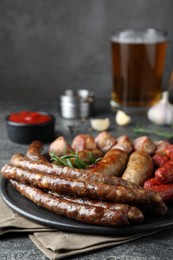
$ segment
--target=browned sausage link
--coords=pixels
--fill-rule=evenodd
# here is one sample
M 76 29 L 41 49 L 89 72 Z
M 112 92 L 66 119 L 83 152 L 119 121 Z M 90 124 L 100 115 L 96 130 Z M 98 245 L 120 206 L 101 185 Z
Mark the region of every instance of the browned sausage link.
M 104 153 L 106 153 L 112 146 L 116 144 L 117 141 L 116 138 L 109 133 L 105 131 L 104 131 L 100 133 L 96 136 L 95 141 L 98 148 Z
M 154 143 L 149 137 L 145 136 L 141 136 L 135 139 L 133 145 L 134 143 L 134 149 L 137 151 L 143 151 L 147 153 L 152 154 L 154 153 L 156 149 L 156 145 Z
M 135 152 L 134 152 L 130 155 L 128 163 L 125 171 L 122 176 L 122 180 L 123 179 L 133 182 L 138 185 L 143 186 L 144 182 L 148 179 L 152 177 L 154 169 L 153 163 L 152 159 L 148 153 L 141 151 L 137 151 Z
M 134 149 L 133 144 L 132 142 L 127 135 L 123 135 L 117 138 L 117 143 L 114 145 L 113 146 L 111 149 L 119 149 L 124 151 L 128 153 L 129 155 Z
M 90 135 L 86 134 L 80 134 L 76 136 L 75 137 L 73 140 L 72 145 L 71 145 L 73 150 L 76 151 L 81 151 L 86 149 L 91 150 L 96 148 L 96 145 L 94 137 Z
M 69 201 L 77 202 L 78 203 L 87 205 L 91 205 L 99 207 L 108 208 L 117 210 L 121 210 L 122 213 L 126 214 L 129 222 L 132 223 L 138 223 L 142 222 L 144 217 L 143 216 L 142 212 L 136 207 L 125 204 L 116 203 L 112 203 L 100 201 L 93 200 L 85 198 L 73 197 L 68 195 L 64 195 L 56 193 L 53 193 L 56 196 L 60 197 Z M 49 192 L 51 193 L 53 192 Z
M 72 148 L 69 145 L 65 140 L 64 137 L 58 137 L 54 142 L 50 144 L 49 153 L 51 153 L 51 152 L 58 156 L 61 156 L 67 154 L 72 154 L 73 152 Z M 30 159 L 34 161 L 39 161 L 40 163 L 41 159 L 44 163 L 44 159 L 47 165 L 47 161 L 45 157 L 41 155 L 41 153 L 43 149 L 43 143 L 40 141 L 33 141 L 29 146 L 28 150 L 27 151 L 26 156 Z M 89 150 L 86 149 L 78 152 L 78 157 L 86 163 L 90 163 L 90 158 L 89 154 L 92 153 L 92 155 L 95 159 L 100 158 L 104 155 L 103 154 L 102 151 L 96 148 L 95 149 Z M 74 163 L 74 159 L 72 158 L 71 160 L 72 164 Z
M 121 150 L 117 149 L 110 149 L 105 155 L 102 160 L 95 164 L 88 167 L 88 169 L 94 173 L 94 172 L 98 172 L 104 174 L 106 174 L 110 176 L 121 176 L 126 166 L 128 158 L 128 154 L 125 152 Z
M 29 146 L 27 152 L 26 151 L 26 156 L 30 159 L 34 161 L 38 161 L 48 163 L 47 159 L 43 156 L 42 157 L 41 153 L 44 147 L 43 143 L 40 141 L 33 141 Z
M 165 148 L 171 144 L 167 141 L 165 140 L 156 140 L 158 141 L 154 141 L 154 143 L 156 146 L 156 148 L 155 153 L 159 153 L 164 155 L 165 153 Z
M 18 190 L 21 194 L 29 199 L 38 205 L 38 206 L 43 207 L 59 215 L 65 216 L 79 221 L 91 224 L 109 226 L 118 226 L 116 227 L 127 225 L 129 224 L 127 216 L 118 209 L 117 210 L 109 209 L 105 209 L 102 207 L 96 207 L 94 206 L 81 204 L 63 199 L 64 198 L 57 197 L 51 194 L 46 193 L 36 187 L 32 187 L 24 184 L 21 184 L 13 180 L 11 182 L 14 188 Z
M 65 139 L 63 136 L 59 136 L 59 137 L 55 139 L 51 144 L 50 142 L 49 149 L 49 154 L 52 153 L 53 153 L 58 156 L 62 156 L 66 154 L 68 154 L 73 152 L 73 150 L 71 146 Z
M 161 167 L 169 161 L 169 159 L 166 155 L 166 154 L 155 153 L 152 158 L 155 168 L 156 169 Z
M 137 185 L 128 181 L 122 179 L 118 177 L 112 176 L 110 177 L 105 174 L 102 175 L 96 172 L 94 173 L 88 170 L 77 169 L 73 169 L 69 167 L 54 166 L 51 164 L 47 165 L 42 162 L 35 162 L 30 160 L 24 156 L 20 154 L 16 154 L 14 155 L 13 155 L 10 161 L 13 165 L 28 169 L 29 170 L 37 171 L 42 172 L 46 174 L 52 174 L 58 176 L 64 177 L 68 177 L 84 181 L 91 181 L 103 183 L 111 185 L 120 185 L 125 187 L 132 188 L 138 187 Z
M 115 202 L 118 203 L 127 203 L 140 206 L 144 205 L 151 208 L 155 212 L 161 215 L 166 214 L 167 208 L 163 201 L 158 193 L 153 191 L 135 188 L 126 188 L 122 186 L 114 186 L 101 183 L 91 182 L 76 180 L 69 178 L 61 178 L 53 175 L 49 175 L 38 172 L 34 172 L 20 168 L 14 166 L 9 164 L 7 164 L 2 167 L 2 174 L 8 179 L 14 179 L 21 182 L 31 184 L 44 189 L 49 190 L 63 194 L 82 197 L 86 197 L 92 199 Z

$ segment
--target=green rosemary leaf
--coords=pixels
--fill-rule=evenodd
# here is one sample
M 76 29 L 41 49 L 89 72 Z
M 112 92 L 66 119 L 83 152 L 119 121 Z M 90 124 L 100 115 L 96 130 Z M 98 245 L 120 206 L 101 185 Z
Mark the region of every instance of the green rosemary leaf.
M 96 163 L 102 160 L 102 157 L 100 157 L 94 160 L 96 161 L 93 163 Z
M 77 168 L 81 168 L 82 169 L 87 167 L 88 166 L 85 162 L 80 159 L 78 155 L 78 151 L 77 150 L 75 159 L 75 163 L 77 167 Z
M 68 166 L 67 165 L 67 164 L 66 160 L 59 158 L 59 160 L 57 160 L 57 164 L 60 165 Z
M 153 134 L 161 137 L 164 138 L 168 139 L 173 138 L 173 133 L 171 132 L 169 132 L 157 130 L 144 128 L 137 127 L 133 129 L 133 132 L 139 134 Z
M 50 160 L 53 161 L 59 162 L 60 157 L 56 156 L 52 151 L 50 154 Z
M 88 153 L 89 157 L 90 163 L 93 164 L 95 163 L 95 159 L 92 152 L 90 152 Z
M 94 164 L 102 159 L 103 158 L 99 158 L 95 159 L 92 153 L 90 151 L 89 154 L 90 163 L 88 164 L 83 161 L 83 160 L 79 158 L 78 153 L 78 152 L 65 155 L 61 156 L 57 156 L 55 153 L 51 152 L 50 155 L 50 160 L 55 162 L 56 165 L 67 166 L 68 166 L 72 168 L 76 167 L 74 168 L 84 169 L 89 166 L 89 164 Z M 73 162 L 70 160 L 73 159 Z
M 75 158 L 75 154 L 67 154 L 69 155 L 65 155 L 61 156 L 61 159 L 68 159 Z
M 69 158 L 67 158 L 66 161 L 69 167 L 73 168 L 73 165 Z
M 87 164 L 78 157 L 77 161 L 78 159 L 78 163 L 80 168 L 84 168 L 88 167 L 88 164 Z

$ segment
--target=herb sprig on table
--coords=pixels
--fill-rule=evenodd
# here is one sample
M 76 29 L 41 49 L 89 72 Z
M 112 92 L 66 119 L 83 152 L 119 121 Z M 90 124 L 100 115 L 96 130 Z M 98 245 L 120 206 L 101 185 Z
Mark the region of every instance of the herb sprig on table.
M 137 134 L 153 134 L 163 138 L 168 139 L 173 138 L 173 132 L 160 130 L 152 129 L 145 128 L 141 127 L 137 127 L 133 129 L 133 132 Z M 171 130 L 173 131 L 173 129 Z
M 64 155 L 62 156 L 57 156 L 55 153 L 51 152 L 50 155 L 51 158 L 49 159 L 52 161 L 57 165 L 62 166 L 67 166 L 73 168 L 84 169 L 88 167 L 89 165 L 94 164 L 95 164 L 101 160 L 103 158 L 95 158 L 92 153 L 93 152 L 88 152 L 89 162 L 89 163 L 84 162 L 79 156 L 78 152 L 73 153 Z

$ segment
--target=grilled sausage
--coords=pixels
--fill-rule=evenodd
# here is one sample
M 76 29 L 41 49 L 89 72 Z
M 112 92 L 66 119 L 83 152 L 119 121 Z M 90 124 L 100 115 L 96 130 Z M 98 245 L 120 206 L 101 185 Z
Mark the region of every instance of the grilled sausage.
M 136 138 L 134 141 L 133 146 L 134 144 L 134 149 L 137 151 L 143 151 L 147 153 L 152 154 L 154 153 L 156 149 L 156 145 L 154 143 L 149 137 L 145 136 L 143 136 Z
M 127 135 L 123 135 L 117 138 L 117 143 L 110 148 L 113 149 L 119 149 L 124 151 L 128 153 L 129 155 L 134 149 L 133 144 Z
M 73 154 L 73 151 L 71 147 L 62 136 L 60 137 L 58 137 L 54 142 L 50 144 L 49 153 L 53 153 L 58 156 L 62 156 L 67 154 Z M 29 146 L 29 147 L 27 151 L 26 156 L 30 159 L 34 161 L 39 161 L 40 164 L 42 160 L 43 164 L 45 162 L 47 165 L 48 163 L 47 159 L 43 156 L 42 157 L 41 153 L 43 149 L 43 143 L 40 141 L 33 141 Z M 96 148 L 91 150 L 85 150 L 87 149 L 78 152 L 78 158 L 79 158 L 86 163 L 91 163 L 90 160 L 90 153 L 91 153 L 94 159 L 100 158 L 104 155 L 103 154 L 99 149 Z M 69 159 L 71 160 L 72 164 L 74 164 L 74 160 L 73 158 Z
M 103 183 L 111 185 L 120 185 L 122 186 L 131 188 L 138 187 L 138 185 L 114 176 L 109 176 L 106 174 L 101 174 L 97 172 L 93 172 L 88 170 L 79 169 L 75 169 L 68 167 L 58 166 L 51 164 L 48 165 L 43 163 L 32 161 L 20 154 L 17 154 L 13 155 L 10 161 L 13 165 L 28 169 L 30 170 L 42 172 L 46 174 L 52 174 L 58 176 L 64 177 L 68 177 L 81 180 L 83 181 L 88 180 L 86 181 L 91 181 Z
M 74 180 L 70 178 L 61 178 L 56 176 L 44 174 L 40 172 L 34 172 L 24 169 L 16 167 L 12 165 L 7 164 L 2 167 L 2 174 L 8 179 L 14 179 L 21 182 L 31 184 L 43 189 L 49 190 L 63 194 L 82 197 L 86 197 L 92 199 L 122 203 L 133 204 L 133 205 L 150 207 L 151 210 L 157 214 L 164 215 L 167 211 L 166 205 L 163 203 L 159 194 L 152 191 L 142 189 L 134 188 L 126 188 L 122 186 L 116 186 L 93 182 L 85 182 L 78 180 Z
M 88 167 L 89 170 L 94 173 L 94 172 L 98 172 L 103 174 L 107 174 L 109 176 L 121 176 L 126 166 L 128 159 L 128 154 L 125 152 L 119 149 L 111 149 L 106 153 L 102 159 L 102 160 L 95 164 Z
M 94 137 L 90 135 L 84 134 L 79 134 L 81 135 L 77 135 L 73 140 L 72 145 L 72 149 L 75 151 L 81 151 L 87 149 L 87 150 L 91 150 L 97 148 L 96 145 Z
M 158 192 L 164 202 L 167 203 L 173 200 L 173 183 L 168 183 L 170 184 L 163 184 L 150 186 L 150 188 L 148 185 L 147 189 L 152 190 Z
M 136 207 L 125 204 L 116 203 L 112 203 L 100 201 L 93 200 L 85 198 L 74 197 L 66 195 L 64 195 L 56 193 L 48 192 L 54 195 L 67 200 L 69 201 L 76 202 L 82 204 L 94 206 L 99 207 L 107 208 L 115 210 L 119 210 L 126 215 L 129 222 L 130 223 L 138 223 L 142 222 L 144 217 L 142 212 Z
M 49 147 L 49 154 L 52 153 L 53 153 L 58 156 L 63 156 L 63 155 L 71 153 L 73 151 L 72 147 L 68 143 L 63 136 L 60 136 L 52 142 Z
M 173 161 L 169 161 L 166 163 L 161 167 L 159 168 L 155 171 L 155 177 L 158 183 L 163 184 L 169 183 L 173 182 Z
M 169 161 L 169 159 L 166 155 L 166 154 L 165 154 L 158 153 L 154 154 L 152 158 L 154 165 L 156 169 L 161 167 Z
M 112 146 L 116 144 L 117 141 L 115 137 L 114 137 L 109 133 L 105 131 L 104 131 L 100 133 L 96 136 L 95 141 L 98 148 L 104 153 L 106 153 Z
M 111 209 L 82 204 L 77 203 L 75 202 L 69 201 L 60 197 L 55 196 L 51 194 L 46 193 L 39 189 L 38 188 L 29 186 L 30 185 L 21 184 L 11 179 L 11 183 L 15 189 L 19 191 L 22 195 L 26 197 L 38 205 L 38 206 L 43 207 L 59 215 L 65 216 L 82 222 L 91 224 L 109 226 L 115 226 L 117 227 L 127 225 L 129 224 L 126 214 L 119 209 Z
M 158 141 L 154 141 L 154 143 L 156 146 L 155 154 L 156 153 L 165 154 L 165 148 L 171 144 L 167 141 L 165 140 L 156 140 Z
M 30 159 L 34 161 L 36 161 L 43 162 L 47 164 L 48 163 L 47 159 L 43 156 L 42 157 L 41 153 L 43 150 L 44 146 L 42 142 L 40 141 L 36 141 L 38 140 L 34 141 L 30 144 L 28 149 L 26 153 L 26 156 Z
M 153 178 L 149 179 L 143 183 L 145 184 L 143 185 L 144 189 L 149 189 L 153 186 L 156 186 L 160 184 L 160 182 L 159 184 L 154 176 Z
M 111 149 L 111 150 L 107 152 L 104 156 L 102 160 L 97 163 L 90 166 L 88 167 L 89 171 L 94 172 L 98 172 L 102 174 L 106 173 L 107 175 L 112 176 L 112 175 L 117 176 L 121 176 L 121 175 L 125 168 L 128 158 L 128 153 L 124 152 L 119 149 Z M 38 160 L 39 160 L 44 156 L 41 156 L 41 154 L 39 159 L 40 148 L 37 144 L 37 142 L 33 142 L 30 146 L 27 152 L 28 155 L 30 150 L 32 153 L 30 157 L 35 160 L 35 155 Z M 89 154 L 90 153 L 85 150 L 81 150 L 83 151 L 79 151 L 79 158 L 86 159 L 83 161 L 88 162 L 89 160 Z M 91 150 L 92 153 L 95 158 L 99 157 L 103 154 L 97 148 Z M 77 135 L 76 140 L 80 139 L 84 136 L 85 136 L 84 141 L 89 142 L 85 140 L 90 140 L 90 136 L 86 135 Z M 47 165 L 47 160 L 45 161 Z M 73 164 L 73 160 L 72 158 L 72 162 Z
M 122 180 L 123 179 L 133 182 L 138 185 L 140 186 L 144 186 L 143 185 L 146 180 L 151 178 L 153 174 L 153 170 L 154 171 L 152 159 L 148 153 L 140 151 L 135 151 L 130 155 L 128 163 L 126 169 L 123 174 L 122 176 Z
M 165 148 L 165 154 L 171 159 L 169 160 L 173 160 L 173 144 L 171 144 L 166 147 Z
M 161 167 L 156 170 L 154 175 L 155 175 L 154 177 L 148 180 L 144 183 L 144 188 L 150 188 L 154 186 L 158 186 L 166 184 L 170 184 L 170 186 L 173 182 L 173 161 L 168 161 Z

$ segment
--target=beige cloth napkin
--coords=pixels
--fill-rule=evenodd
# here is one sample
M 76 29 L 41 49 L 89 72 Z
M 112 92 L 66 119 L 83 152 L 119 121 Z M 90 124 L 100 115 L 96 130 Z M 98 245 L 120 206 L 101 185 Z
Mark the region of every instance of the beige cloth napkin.
M 1 197 L 0 198 L 0 235 L 2 235 L 6 233 L 15 232 L 26 232 L 28 233 L 36 231 L 49 231 L 53 230 L 53 229 L 39 224 L 28 219 L 22 216 L 11 209 L 5 204 Z
M 26 218 L 17 213 L 12 210 L 3 202 L 2 198 L 0 198 L 0 235 L 11 232 L 24 232 L 28 233 L 30 238 L 37 247 L 50 259 L 64 259 L 73 255 L 83 253 L 89 252 L 96 249 L 103 248 L 110 246 L 115 246 L 124 243 L 149 235 L 156 233 L 157 232 L 143 233 L 137 234 L 129 236 L 124 236 L 120 237 L 116 236 L 111 237 L 109 236 L 101 236 L 86 234 L 80 234 L 60 231 L 56 229 L 54 229 L 41 225 Z

